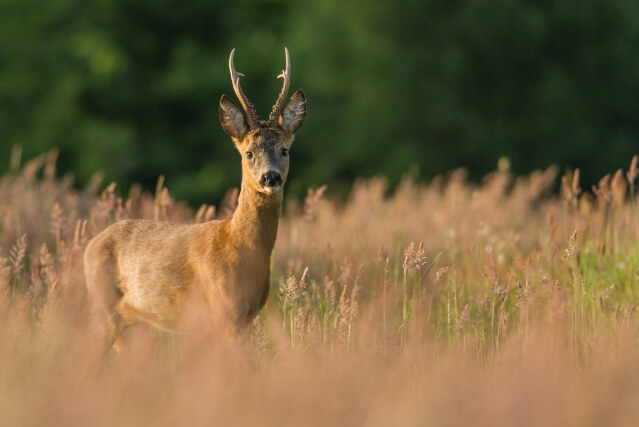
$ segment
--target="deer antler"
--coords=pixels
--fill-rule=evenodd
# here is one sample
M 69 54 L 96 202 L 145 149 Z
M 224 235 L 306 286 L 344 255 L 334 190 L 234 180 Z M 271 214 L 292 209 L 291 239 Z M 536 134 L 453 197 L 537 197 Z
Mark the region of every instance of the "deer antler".
M 284 108 L 285 99 L 287 95 L 289 89 L 290 79 L 290 59 L 288 50 L 285 46 L 286 65 L 286 69 L 277 77 L 284 79 L 283 87 L 269 117 L 269 123 L 273 125 L 277 123 L 279 116 L 281 115 Z
M 247 115 L 249 129 L 253 130 L 257 127 L 259 123 L 255 109 L 252 103 L 251 103 L 243 92 L 240 86 L 239 78 L 244 75 L 236 71 L 233 63 L 235 48 L 233 48 L 230 55 L 229 62 L 229 66 L 233 87 L 235 92 Z M 288 58 L 288 52 L 287 55 Z

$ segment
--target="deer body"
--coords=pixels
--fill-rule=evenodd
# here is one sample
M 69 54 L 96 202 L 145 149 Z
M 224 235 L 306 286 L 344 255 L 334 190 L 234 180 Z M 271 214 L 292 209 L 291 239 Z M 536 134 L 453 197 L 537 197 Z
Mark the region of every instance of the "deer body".
M 286 50 L 287 70 L 283 73 L 284 87 L 268 121 L 258 121 L 254 109 L 239 87 L 239 75 L 233 67 L 233 51 L 229 63 L 234 88 L 247 114 L 247 118 L 226 94 L 220 99 L 220 119 L 223 127 L 233 140 L 242 157 L 242 182 L 237 208 L 231 219 L 192 225 L 169 224 L 143 220 L 128 220 L 112 224 L 88 243 L 84 259 L 86 280 L 90 296 L 103 309 L 110 324 L 114 342 L 126 327 L 139 322 L 149 323 L 161 329 L 174 330 L 184 312 L 189 300 L 200 296 L 205 301 L 213 321 L 227 325 L 235 331 L 251 321 L 265 303 L 268 295 L 270 279 L 270 258 L 275 242 L 282 201 L 282 190 L 288 171 L 288 151 L 293 141 L 294 134 L 303 122 L 306 110 L 304 94 L 298 90 L 285 107 L 283 102 L 289 83 L 289 58 Z

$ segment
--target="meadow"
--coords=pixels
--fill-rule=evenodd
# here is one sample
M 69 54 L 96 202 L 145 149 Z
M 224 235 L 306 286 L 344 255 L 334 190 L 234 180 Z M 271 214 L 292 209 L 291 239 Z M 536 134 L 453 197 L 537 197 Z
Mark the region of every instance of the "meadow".
M 231 190 L 219 206 L 205 205 L 195 211 L 173 198 L 161 179 L 154 194 L 109 185 L 97 177 L 84 189 L 74 190 L 73 178 L 56 172 L 57 152 L 51 152 L 19 165 L 0 178 L 0 412 L 2 425 L 128 426 L 153 425 L 281 425 L 443 426 L 447 425 L 562 426 L 637 425 L 639 418 L 639 222 L 636 186 L 639 169 L 637 158 L 620 160 L 621 170 L 606 176 L 592 189 L 580 189 L 578 169 L 559 178 L 556 167 L 515 177 L 504 167 L 474 184 L 459 169 L 421 185 L 407 178 L 391 192 L 383 178 L 357 180 L 348 198 L 339 198 L 326 187 L 310 189 L 304 201 L 286 199 L 272 262 L 271 295 L 244 341 L 229 349 L 203 321 L 198 333 L 182 336 L 159 332 L 141 324 L 127 331 L 127 350 L 120 354 L 106 351 L 103 336 L 91 326 L 81 258 L 88 240 L 114 221 L 131 217 L 190 223 L 229 217 L 235 206 L 238 192 Z

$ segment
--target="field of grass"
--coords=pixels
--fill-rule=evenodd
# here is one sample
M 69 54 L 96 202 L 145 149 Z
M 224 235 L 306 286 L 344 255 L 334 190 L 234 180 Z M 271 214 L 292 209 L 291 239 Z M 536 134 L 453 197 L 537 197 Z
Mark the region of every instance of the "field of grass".
M 105 353 L 103 337 L 91 327 L 81 259 L 87 241 L 110 223 L 130 216 L 191 223 L 231 215 L 237 195 L 233 192 L 216 208 L 205 206 L 196 212 L 172 198 L 160 181 L 156 195 L 101 185 L 99 178 L 79 192 L 73 189 L 71 177 L 56 178 L 54 153 L 48 153 L 0 178 L 0 412 L 2 425 L 127 426 L 154 425 L 288 425 L 443 426 L 447 425 L 560 426 L 639 425 L 639 296 L 639 212 L 634 185 L 638 174 L 636 156 L 628 171 L 605 176 L 595 188 L 580 190 L 578 172 L 563 177 L 559 196 L 555 195 L 557 171 L 551 168 L 521 178 L 497 171 L 478 184 L 469 184 L 460 170 L 425 185 L 405 181 L 390 195 L 383 179 L 360 180 L 346 201 L 340 201 L 324 189 L 310 190 L 305 202 L 286 201 L 272 261 L 271 296 L 244 343 L 228 349 L 203 321 L 200 333 L 176 337 L 140 325 L 127 331 L 127 350 L 121 354 Z

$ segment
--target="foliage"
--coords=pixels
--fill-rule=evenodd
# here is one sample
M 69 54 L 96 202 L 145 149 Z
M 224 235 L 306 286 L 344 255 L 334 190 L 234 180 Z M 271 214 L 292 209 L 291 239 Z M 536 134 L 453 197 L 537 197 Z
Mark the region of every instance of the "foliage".
M 219 126 L 217 102 L 221 94 L 231 92 L 226 60 L 232 47 L 237 47 L 236 66 L 247 76 L 242 85 L 265 117 L 280 87 L 275 77 L 283 64 L 283 45 L 292 51 L 292 88 L 304 87 L 309 100 L 309 115 L 293 151 L 295 162 L 289 187 L 294 195 L 325 183 L 344 194 L 355 177 L 384 175 L 394 186 L 407 171 L 415 178 L 428 179 L 453 168 L 465 167 L 475 181 L 493 169 L 500 156 L 509 156 L 514 171 L 525 174 L 550 164 L 587 170 L 582 179 L 587 185 L 616 166 L 617 159 L 631 156 L 638 140 L 639 64 L 633 48 L 639 44 L 639 3 L 630 0 L 594 1 L 545 0 L 541 1 L 405 1 L 400 5 L 389 2 L 259 0 L 255 2 L 111 0 L 88 3 L 76 0 L 3 0 L 0 9 L 0 158 L 8 158 L 13 145 L 21 145 L 27 158 L 57 146 L 61 152 L 61 170 L 76 172 L 79 183 L 86 183 L 97 170 L 124 187 L 138 181 L 150 190 L 162 173 L 177 196 L 194 204 L 219 200 L 226 189 L 239 183 L 239 163 L 231 143 Z

